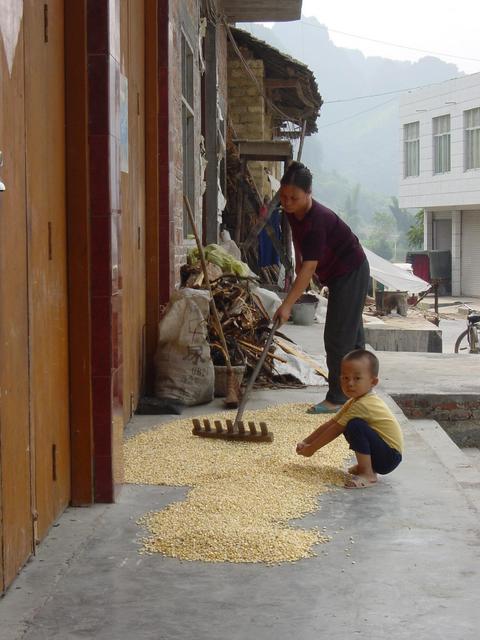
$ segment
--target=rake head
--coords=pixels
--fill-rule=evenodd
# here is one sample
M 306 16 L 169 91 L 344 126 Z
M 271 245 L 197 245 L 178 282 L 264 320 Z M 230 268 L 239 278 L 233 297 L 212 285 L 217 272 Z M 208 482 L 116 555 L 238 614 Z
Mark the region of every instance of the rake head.
M 242 421 L 238 422 L 237 429 L 234 430 L 234 425 L 232 420 L 227 419 L 224 426 L 221 421 L 217 420 L 213 421 L 213 426 L 210 420 L 204 418 L 203 423 L 198 419 L 192 419 L 193 426 L 192 433 L 197 436 L 215 438 L 221 438 L 229 440 L 263 442 L 273 442 L 273 433 L 269 432 L 266 422 L 259 422 L 258 428 L 253 420 L 246 423 Z

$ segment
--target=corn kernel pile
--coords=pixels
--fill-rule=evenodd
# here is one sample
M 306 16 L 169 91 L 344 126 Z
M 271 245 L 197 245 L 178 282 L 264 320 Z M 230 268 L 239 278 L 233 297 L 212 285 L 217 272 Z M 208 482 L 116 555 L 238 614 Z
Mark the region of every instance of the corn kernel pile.
M 185 501 L 174 503 L 159 512 L 148 513 L 138 522 L 151 533 L 143 542 L 145 553 L 157 552 L 184 560 L 278 563 L 314 556 L 313 546 L 329 539 L 316 528 L 305 529 L 290 525 L 289 521 L 317 510 L 317 497 L 332 485 L 343 485 L 345 476 L 341 468 L 349 453 L 345 438 L 338 438 L 310 458 L 302 458 L 295 453 L 295 445 L 329 417 L 306 414 L 307 404 L 288 404 L 245 413 L 244 420 L 266 421 L 274 436 L 274 443 L 229 442 L 222 439 L 201 438 L 191 434 L 191 419 L 176 420 L 130 438 L 125 444 L 125 481 L 131 483 L 179 486 L 188 485 L 192 487 Z M 208 418 L 223 420 L 234 417 L 235 412 L 225 412 Z

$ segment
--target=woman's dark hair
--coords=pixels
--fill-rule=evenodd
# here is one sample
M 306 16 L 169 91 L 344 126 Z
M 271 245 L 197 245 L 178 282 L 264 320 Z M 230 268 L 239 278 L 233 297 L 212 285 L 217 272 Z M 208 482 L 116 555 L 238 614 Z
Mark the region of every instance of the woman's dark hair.
M 312 183 L 312 175 L 309 169 L 302 163 L 294 161 L 289 164 L 280 182 L 282 186 L 291 185 L 298 187 L 307 193 L 311 193 Z

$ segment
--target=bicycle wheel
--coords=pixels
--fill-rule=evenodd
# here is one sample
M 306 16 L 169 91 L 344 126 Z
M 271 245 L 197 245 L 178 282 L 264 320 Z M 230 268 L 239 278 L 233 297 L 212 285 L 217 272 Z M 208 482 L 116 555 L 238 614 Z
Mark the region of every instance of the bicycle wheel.
M 455 346 L 455 353 L 459 353 L 459 351 L 462 351 L 469 350 L 468 331 L 468 329 L 465 329 L 459 336 L 456 341 Z

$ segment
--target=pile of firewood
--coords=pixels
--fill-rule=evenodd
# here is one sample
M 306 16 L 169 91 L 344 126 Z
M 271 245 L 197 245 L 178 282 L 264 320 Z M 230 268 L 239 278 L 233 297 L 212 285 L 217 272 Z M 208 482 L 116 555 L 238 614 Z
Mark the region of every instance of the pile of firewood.
M 262 284 L 264 283 L 268 285 L 277 285 L 280 269 L 278 265 L 271 265 L 263 267 L 259 268 L 260 281 Z
M 224 334 L 232 366 L 245 365 L 247 375 L 255 366 L 261 354 L 271 327 L 271 322 L 268 314 L 254 291 L 254 280 L 233 275 L 222 275 L 211 279 L 211 285 L 215 302 Z M 212 358 L 214 365 L 223 366 L 226 362 L 224 353 L 214 315 L 210 313 L 208 329 L 208 340 L 210 345 Z M 183 286 L 204 288 L 203 277 L 197 266 L 183 265 L 181 274 Z M 282 357 L 275 354 L 273 346 L 267 356 L 259 376 L 260 380 L 271 382 L 275 374 L 274 367 L 275 360 L 284 361 Z M 209 277 L 215 275 L 215 271 L 210 268 L 212 264 L 208 263 Z

